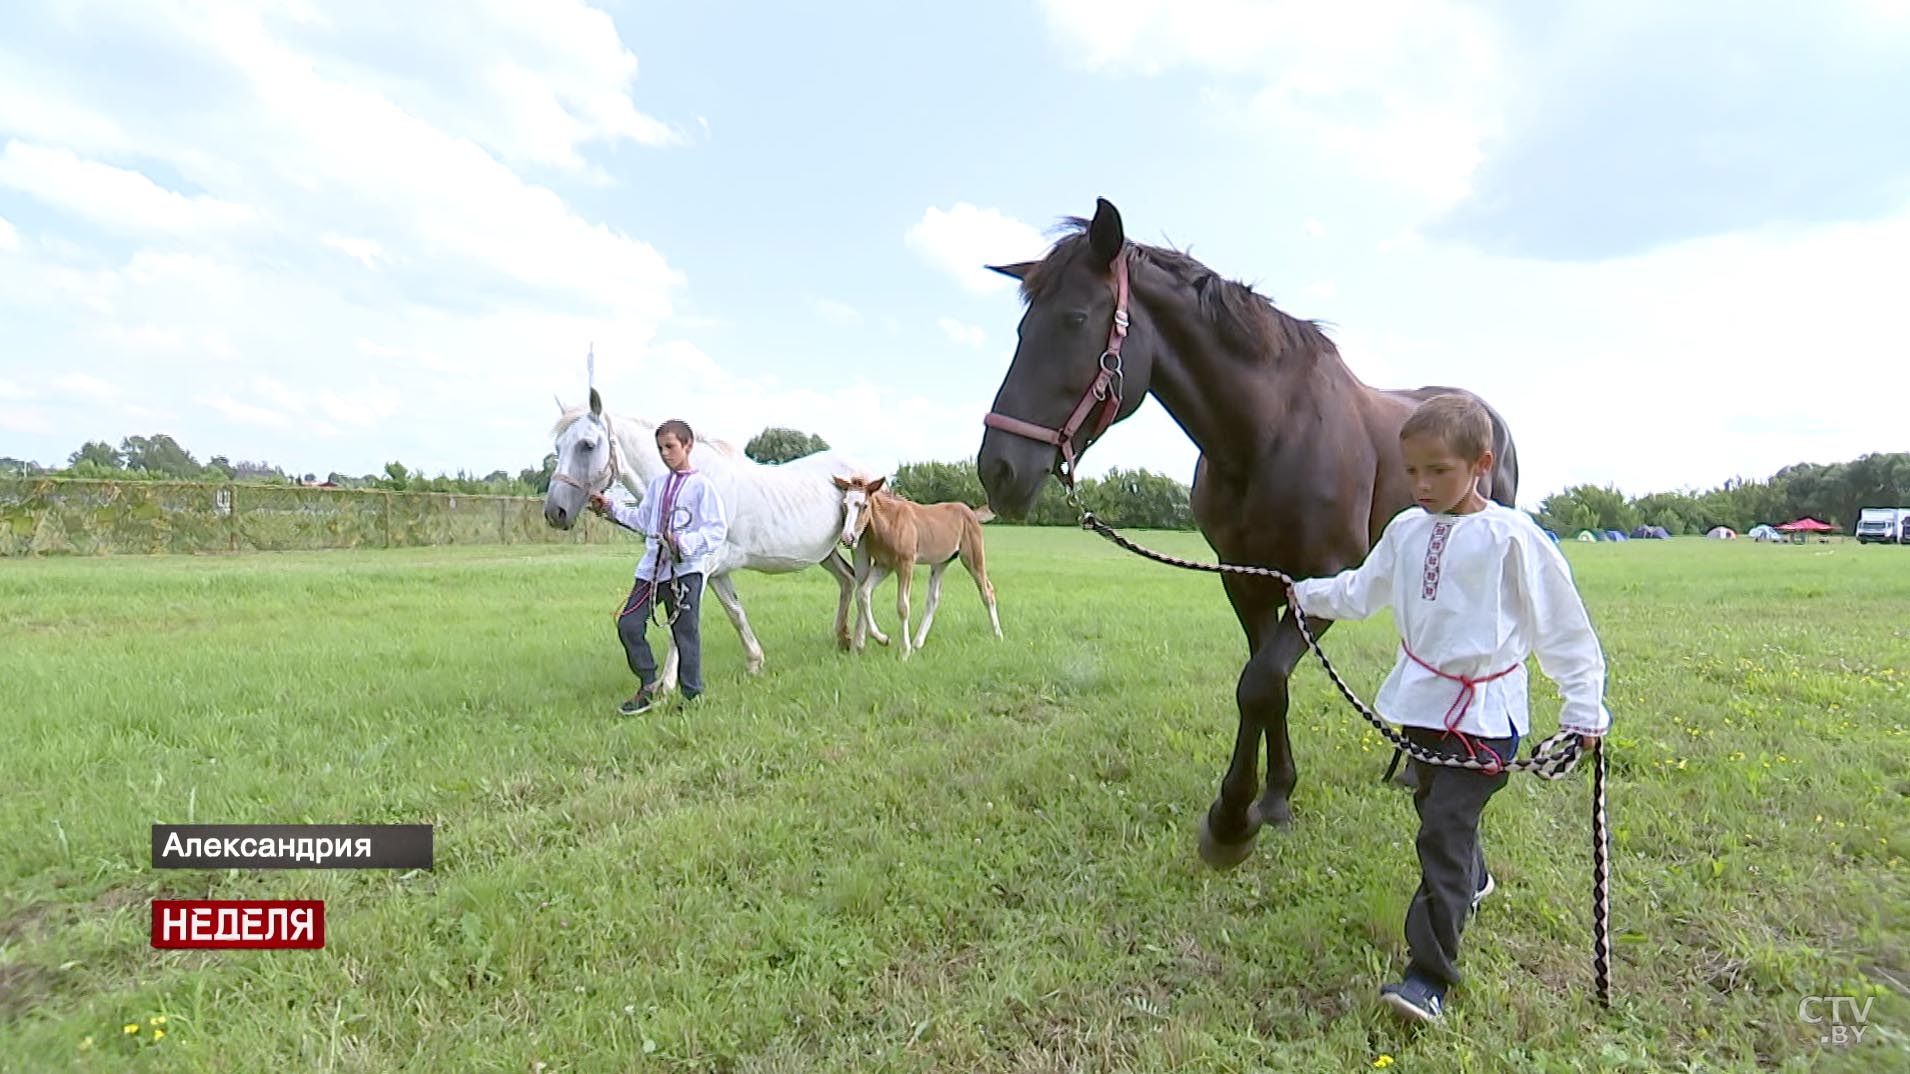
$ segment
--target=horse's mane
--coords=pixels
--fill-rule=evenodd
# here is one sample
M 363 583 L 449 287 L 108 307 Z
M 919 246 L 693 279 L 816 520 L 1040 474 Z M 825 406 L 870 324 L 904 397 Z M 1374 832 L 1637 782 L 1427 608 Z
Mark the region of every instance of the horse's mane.
M 589 413 L 588 407 L 583 405 L 564 406 L 561 415 L 553 424 L 550 434 L 553 439 L 561 437 L 569 427 Z M 737 450 L 731 442 L 717 438 L 706 438 L 698 435 L 695 442 L 699 446 L 706 446 L 729 459 L 755 463 Z M 619 422 L 630 422 L 652 429 L 658 424 L 647 419 L 625 415 L 612 415 L 606 410 L 606 417 L 610 417 Z
M 1294 351 L 1337 354 L 1337 349 L 1316 321 L 1295 318 L 1278 309 L 1269 297 L 1259 294 L 1247 284 L 1225 278 L 1182 251 L 1129 242 L 1136 256 L 1165 270 L 1194 291 L 1199 309 L 1231 343 L 1262 353 L 1278 354 Z M 1089 220 L 1068 216 L 1057 227 L 1063 234 L 1047 255 L 1024 275 L 1021 290 L 1024 301 L 1032 302 L 1052 292 L 1075 263 L 1090 254 Z

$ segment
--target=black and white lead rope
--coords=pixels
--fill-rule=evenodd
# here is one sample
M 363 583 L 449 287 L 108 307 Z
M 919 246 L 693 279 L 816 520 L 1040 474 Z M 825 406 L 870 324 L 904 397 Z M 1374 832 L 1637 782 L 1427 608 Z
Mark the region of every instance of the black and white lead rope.
M 1562 732 L 1536 744 L 1530 757 L 1500 762 L 1444 755 L 1425 750 L 1395 731 L 1355 693 L 1338 672 L 1311 631 L 1301 610 L 1289 603 L 1294 621 L 1310 650 L 1344 698 L 1401 753 L 1425 764 L 1485 771 L 1526 772 L 1555 781 L 1571 774 L 1586 750 L 1576 733 Z M 1596 742 L 1589 748 L 1592 755 L 1593 973 L 1599 1002 L 1608 1009 L 1612 1003 L 1610 920 L 1610 860 L 1605 788 L 1606 762 L 1603 750 Z M 1178 568 L 1211 573 L 1250 575 L 1271 578 L 1291 587 L 1295 580 L 1283 572 L 1267 567 L 1193 561 L 1146 549 L 1118 533 L 1070 495 L 1069 499 L 1081 513 L 1081 525 L 1122 548 L 1150 560 Z

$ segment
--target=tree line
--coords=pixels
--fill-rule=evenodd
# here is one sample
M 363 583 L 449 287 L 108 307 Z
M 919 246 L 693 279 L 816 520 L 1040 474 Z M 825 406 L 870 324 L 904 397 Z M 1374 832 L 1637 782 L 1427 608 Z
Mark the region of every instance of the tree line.
M 466 472 L 428 476 L 397 461 L 388 462 L 380 473 L 352 475 L 331 471 L 321 479 L 316 473 L 295 474 L 267 461 L 233 460 L 217 454 L 203 463 L 168 434 L 161 434 L 125 437 L 117 447 L 105 441 L 88 441 L 69 456 L 64 467 L 46 467 L 32 461 L 0 456 L 0 476 L 43 476 L 125 481 L 231 482 L 287 486 L 328 484 L 344 488 L 453 493 L 472 495 L 543 496 L 556 467 L 556 454 L 547 454 L 538 468 L 524 468 L 515 474 L 499 469 L 480 477 Z
M 1631 499 L 1614 488 L 1581 484 L 1544 499 L 1536 516 L 1541 525 L 1564 537 L 1585 529 L 1631 531 L 1642 525 L 1660 526 L 1673 534 L 1701 534 L 1721 525 L 1742 533 L 1759 524 L 1780 524 L 1807 516 L 1850 532 L 1863 507 L 1910 507 L 1910 452 L 1868 454 L 1847 462 L 1828 464 L 1801 463 L 1784 468 L 1762 482 L 1736 478 L 1708 491 L 1657 492 Z
M 1657 492 L 1633 498 L 1610 486 L 1579 485 L 1545 498 L 1534 518 L 1562 537 L 1587 529 L 1632 531 L 1642 525 L 1659 526 L 1674 534 L 1701 534 L 1719 525 L 1738 531 L 1809 516 L 1849 531 L 1863 506 L 1910 507 L 1910 452 L 1866 454 L 1852 461 L 1828 464 L 1798 463 L 1758 482 L 1736 477 L 1713 489 Z M 88 440 L 58 469 L 0 456 L 0 476 L 41 475 L 122 480 L 218 481 L 290 485 L 321 483 L 316 473 L 291 474 L 276 465 L 215 455 L 202 464 L 169 434 L 126 437 L 117 445 Z M 1193 529 L 1188 487 L 1168 476 L 1143 469 L 1117 470 L 1078 483 L 1082 502 L 1112 525 L 1156 529 Z M 428 476 L 397 461 L 387 462 L 382 472 L 355 476 L 330 471 L 323 480 L 339 487 L 472 494 L 539 496 L 546 494 L 556 466 L 556 454 L 546 454 L 538 465 L 512 473 L 501 469 L 479 476 L 463 472 Z M 890 487 L 917 502 L 962 502 L 981 507 L 986 499 L 972 460 L 911 462 L 899 466 Z M 779 464 L 829 448 L 820 436 L 785 427 L 768 427 L 747 442 L 744 454 L 760 463 Z M 1057 482 L 1047 482 L 1025 524 L 1075 525 L 1079 514 L 1066 503 Z

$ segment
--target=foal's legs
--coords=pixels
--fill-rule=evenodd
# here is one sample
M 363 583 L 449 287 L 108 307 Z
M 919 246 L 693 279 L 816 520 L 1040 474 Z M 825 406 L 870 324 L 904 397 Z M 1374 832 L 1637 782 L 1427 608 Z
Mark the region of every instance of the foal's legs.
M 658 694 L 666 694 L 676 689 L 678 681 L 679 659 L 680 655 L 669 630 L 664 630 L 662 642 L 667 648 L 658 682 Z
M 738 633 L 746 652 L 747 669 L 750 674 L 760 673 L 764 663 L 764 654 L 759 642 L 749 624 L 739 597 L 735 589 L 732 575 L 727 572 L 710 578 L 708 583 Z
M 912 653 L 909 625 L 910 615 L 910 590 L 914 564 L 912 557 L 905 556 L 896 564 L 895 571 L 897 579 L 897 610 L 900 622 L 899 633 L 902 640 L 902 659 L 907 660 Z
M 914 645 L 918 649 L 924 647 L 939 601 L 943 573 L 947 566 L 947 561 L 932 565 L 923 620 L 917 633 Z
M 972 542 L 965 542 L 960 551 L 963 564 L 973 579 L 988 611 L 994 636 L 1002 638 L 994 588 L 986 573 L 983 547 L 978 535 Z
M 870 602 L 873 591 L 889 573 L 888 568 L 871 562 L 860 552 L 857 561 L 857 614 L 853 642 L 853 651 L 862 652 L 867 636 L 873 636 L 879 644 L 887 645 L 890 639 L 876 627 Z

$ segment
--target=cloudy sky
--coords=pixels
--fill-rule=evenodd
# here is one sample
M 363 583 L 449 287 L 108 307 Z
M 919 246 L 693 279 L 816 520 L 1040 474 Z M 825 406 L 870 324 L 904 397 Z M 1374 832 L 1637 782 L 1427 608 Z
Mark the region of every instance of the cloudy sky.
M 1054 220 L 1114 199 L 1135 239 L 1179 245 L 1298 316 L 1326 320 L 1353 372 L 1372 385 L 1464 384 L 1504 411 L 1522 448 L 1522 503 L 1588 480 L 1640 494 L 1910 446 L 1910 345 L 1902 312 L 1910 279 L 1910 0 L 1536 4 L 1445 0 L 1039 0 L 958 4 L 379 0 L 49 0 L 0 7 L 0 454 L 59 463 L 83 441 L 168 432 L 199 455 L 270 461 L 293 471 L 371 473 L 393 458 L 429 471 L 533 467 L 548 449 L 554 397 L 581 399 L 589 345 L 608 406 L 741 441 L 769 423 L 814 431 L 880 469 L 906 460 L 970 458 L 1015 341 L 1016 292 L 977 266 L 1038 255 Z M 1088 469 L 1143 465 L 1188 480 L 1196 448 L 1152 403 L 1095 448 Z

